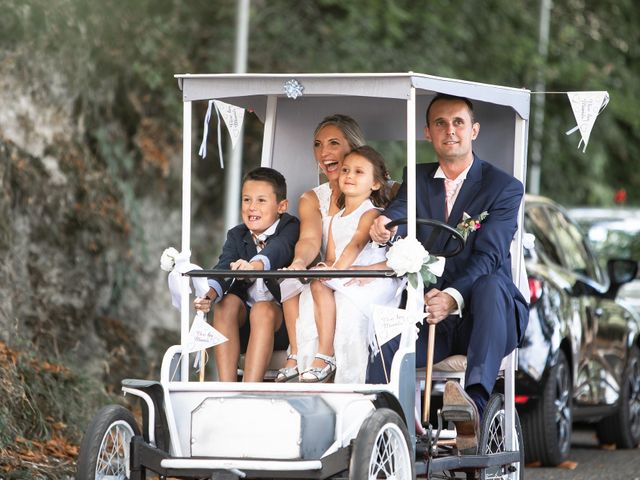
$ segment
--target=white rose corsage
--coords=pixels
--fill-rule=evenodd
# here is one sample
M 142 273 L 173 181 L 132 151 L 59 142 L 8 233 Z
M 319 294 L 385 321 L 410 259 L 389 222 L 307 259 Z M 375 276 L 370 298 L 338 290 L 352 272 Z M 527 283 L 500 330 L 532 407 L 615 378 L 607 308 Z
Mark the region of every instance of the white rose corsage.
M 171 247 L 164 250 L 161 256 L 160 265 L 161 269 L 165 271 L 170 272 L 175 268 L 176 260 L 180 253 L 175 249 L 176 248 Z
M 445 262 L 445 258 L 432 256 L 416 238 L 403 238 L 398 240 L 392 245 L 387 253 L 387 265 L 399 276 L 407 275 L 409 282 L 413 288 L 417 288 L 418 282 L 418 272 L 426 284 L 436 283 L 438 277 L 442 275 Z

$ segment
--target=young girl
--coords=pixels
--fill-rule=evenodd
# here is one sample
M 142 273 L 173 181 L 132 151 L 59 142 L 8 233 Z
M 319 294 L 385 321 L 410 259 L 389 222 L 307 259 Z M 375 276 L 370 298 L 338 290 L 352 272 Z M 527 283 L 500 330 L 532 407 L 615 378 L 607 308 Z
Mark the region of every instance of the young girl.
M 318 336 L 318 347 L 310 366 L 300 374 L 300 382 L 325 382 L 334 378 L 337 383 L 364 383 L 366 372 L 369 344 L 373 343 L 373 329 L 371 323 L 371 303 L 398 306 L 397 292 L 399 279 L 380 278 L 370 282 L 357 280 L 333 279 L 313 280 L 311 285 L 314 307 L 315 324 Z M 339 177 L 340 196 L 337 203 L 341 210 L 332 217 L 329 227 L 325 262 L 315 268 L 338 269 L 368 269 L 385 268 L 385 250 L 370 242 L 369 229 L 389 200 L 389 189 L 383 157 L 370 146 L 362 146 L 355 149 L 344 158 Z M 340 318 L 336 319 L 336 295 L 344 295 L 350 302 L 342 301 L 340 305 L 349 311 L 340 311 Z

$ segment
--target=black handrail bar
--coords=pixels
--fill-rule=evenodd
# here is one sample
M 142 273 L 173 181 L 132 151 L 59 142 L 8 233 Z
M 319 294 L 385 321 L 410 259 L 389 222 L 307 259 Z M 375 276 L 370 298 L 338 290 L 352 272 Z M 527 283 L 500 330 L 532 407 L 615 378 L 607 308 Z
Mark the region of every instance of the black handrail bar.
M 204 270 L 192 270 L 185 273 L 184 275 L 191 277 L 224 278 L 236 278 L 240 279 L 247 278 L 380 278 L 397 277 L 396 273 L 392 270 L 388 269 L 374 270 L 277 270 Z

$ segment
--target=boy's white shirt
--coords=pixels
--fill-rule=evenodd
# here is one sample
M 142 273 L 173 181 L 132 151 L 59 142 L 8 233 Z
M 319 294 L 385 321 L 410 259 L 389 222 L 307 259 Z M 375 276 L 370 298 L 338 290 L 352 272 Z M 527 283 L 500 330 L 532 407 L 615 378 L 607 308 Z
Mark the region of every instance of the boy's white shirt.
M 256 302 L 263 301 L 275 301 L 274 297 L 268 289 L 263 278 L 257 278 L 247 290 L 247 303 L 251 308 Z M 261 234 L 257 235 L 251 232 L 254 237 L 258 240 L 265 241 L 267 237 L 274 234 L 281 219 L 277 219 L 272 225 Z M 261 250 L 260 246 L 256 245 L 257 252 L 258 254 L 249 261 L 261 261 L 264 266 L 264 270 L 270 270 L 270 260 L 265 256 L 260 254 Z

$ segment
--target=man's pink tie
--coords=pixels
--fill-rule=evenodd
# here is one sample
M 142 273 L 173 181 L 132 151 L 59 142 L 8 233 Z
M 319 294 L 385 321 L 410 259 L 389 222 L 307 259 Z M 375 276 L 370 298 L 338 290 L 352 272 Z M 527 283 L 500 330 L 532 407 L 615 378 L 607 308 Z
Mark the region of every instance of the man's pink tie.
M 445 222 L 447 222 L 450 213 L 453 206 L 455 193 L 457 192 L 458 186 L 455 180 L 444 179 L 445 193 Z

